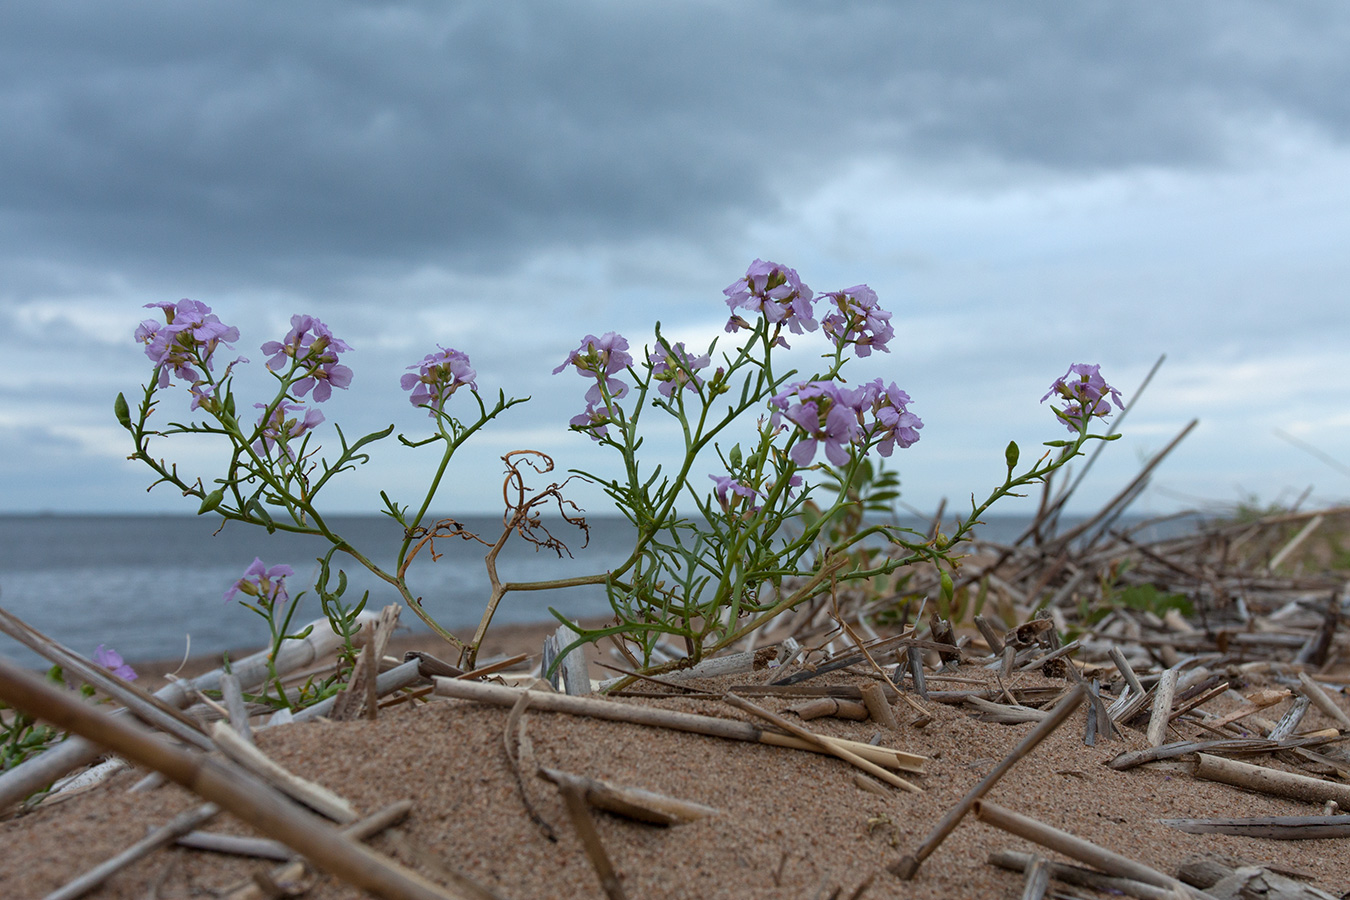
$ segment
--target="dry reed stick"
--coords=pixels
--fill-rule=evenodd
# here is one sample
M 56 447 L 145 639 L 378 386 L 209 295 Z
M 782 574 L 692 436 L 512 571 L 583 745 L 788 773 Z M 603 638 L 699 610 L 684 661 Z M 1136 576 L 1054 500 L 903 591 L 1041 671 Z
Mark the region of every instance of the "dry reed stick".
M 0 775 L 0 812 L 40 790 L 68 773 L 97 759 L 104 750 L 73 734 L 60 744 Z M 277 673 L 282 674 L 308 665 L 341 645 L 342 637 L 334 633 L 326 618 L 309 624 L 310 633 L 305 639 L 284 641 L 274 661 Z M 198 692 L 217 689 L 225 672 L 222 667 L 187 681 L 174 681 L 155 692 L 154 696 L 177 708 L 186 707 Z M 253 688 L 269 677 L 270 648 L 251 655 L 232 664 L 231 669 L 246 690 Z
M 1018 762 L 1046 737 L 1062 724 L 1087 696 L 1087 687 L 1080 683 L 993 769 L 962 798 L 942 819 L 913 853 L 902 857 L 887 869 L 904 880 L 912 879 L 925 859 L 933 852 L 981 797 L 989 790 Z
M 1146 900 L 1177 900 L 1177 893 L 1174 889 L 1164 888 L 1137 880 L 1108 875 L 1089 869 L 1062 863 L 1048 862 L 1048 868 L 1051 878 L 1069 884 L 1088 888 L 1101 893 L 1120 894 Z M 1034 858 L 1035 854 L 1010 850 L 992 852 L 988 860 L 993 865 L 1015 871 L 1024 871 Z
M 1179 671 L 1174 667 L 1164 670 L 1156 687 L 1151 713 L 1146 734 L 1146 739 L 1149 746 L 1156 747 L 1160 746 L 1165 742 L 1167 729 L 1170 719 L 1170 713 L 1175 693 Z
M 405 818 L 412 809 L 412 801 L 402 800 L 385 807 L 368 816 L 341 829 L 340 833 L 355 840 L 365 840 L 397 824 Z M 303 879 L 309 869 L 308 864 L 301 860 L 295 860 L 266 873 L 271 884 L 283 886 L 293 884 Z M 252 881 L 227 894 L 225 900 L 263 900 L 267 896 L 257 883 Z
M 1320 804 L 1333 799 L 1343 808 L 1350 806 L 1350 785 L 1221 758 L 1202 753 L 1197 755 L 1193 773 L 1197 777 L 1225 783 L 1255 791 Z
M 745 711 L 762 718 L 788 731 L 794 736 L 823 748 L 823 752 L 836 756 L 873 776 L 894 786 L 915 793 L 923 792 L 921 788 L 889 771 L 884 769 L 825 736 L 819 735 L 732 693 L 727 693 L 724 698 L 731 704 Z
M 152 732 L 89 707 L 6 660 L 0 659 L 0 699 L 16 708 L 105 747 L 136 764 L 157 771 L 257 828 L 261 832 L 282 841 L 323 869 L 355 887 L 392 900 L 445 900 L 454 896 L 410 870 L 344 836 L 313 815 L 302 810 L 247 773 L 212 758 L 167 745 Z
M 1334 721 L 1340 731 L 1350 732 L 1350 716 L 1336 704 L 1323 688 L 1304 672 L 1300 672 L 1298 677 L 1305 696 L 1326 715 Z
M 698 803 L 684 800 L 655 792 L 616 784 L 607 780 L 590 778 L 547 767 L 539 766 L 537 772 L 538 776 L 556 784 L 568 779 L 583 790 L 584 799 L 592 806 L 620 816 L 653 825 L 670 826 L 696 821 L 720 813 L 718 809 Z
M 1151 867 L 1064 831 L 1050 826 L 985 800 L 978 800 L 974 805 L 973 812 L 980 821 L 1094 867 L 1108 874 L 1133 879 L 1168 889 L 1185 891 L 1187 896 L 1212 900 L 1211 896 Z
M 213 818 L 220 812 L 220 808 L 211 802 L 181 814 L 152 832 L 141 840 L 47 895 L 43 900 L 73 900 L 95 889 L 117 872 L 167 845 Z
M 585 789 L 575 781 L 575 777 L 567 773 L 557 772 L 560 777 L 556 782 L 580 839 L 609 900 L 628 900 L 612 864 L 596 829 L 585 799 Z
M 223 722 L 216 722 L 212 730 L 212 736 L 220 750 L 237 764 L 294 799 L 331 820 L 344 825 L 354 821 L 359 817 L 355 807 L 347 800 L 324 786 L 294 774 L 277 763 Z
M 530 709 L 537 711 L 557 712 L 690 732 L 728 739 L 762 743 L 793 749 L 824 752 L 817 744 L 790 735 L 768 731 L 748 722 L 623 703 L 591 697 L 579 697 L 532 690 Z M 516 703 L 523 691 L 498 685 L 435 677 L 437 695 L 509 707 Z M 830 737 L 830 743 L 836 743 L 878 765 L 921 774 L 927 757 L 901 751 Z
M 888 701 L 880 684 L 876 682 L 868 682 L 861 686 L 862 699 L 873 720 L 886 729 L 893 732 L 899 731 L 899 723 Z

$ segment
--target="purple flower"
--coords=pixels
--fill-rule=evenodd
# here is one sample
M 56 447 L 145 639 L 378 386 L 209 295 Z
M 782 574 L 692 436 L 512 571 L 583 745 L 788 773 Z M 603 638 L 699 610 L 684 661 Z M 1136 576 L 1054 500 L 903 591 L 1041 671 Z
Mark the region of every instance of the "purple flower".
M 761 493 L 730 476 L 709 475 L 708 477 L 715 482 L 714 492 L 723 511 L 730 511 L 731 507 L 737 503 L 735 498 L 740 497 L 746 498 L 748 502 Z M 753 512 L 759 509 L 754 506 L 749 506 L 748 511 Z
M 887 344 L 895 333 L 890 323 L 891 313 L 880 308 L 875 292 L 864 284 L 823 295 L 834 302 L 837 311 L 831 313 L 822 320 L 821 326 L 839 348 L 850 343 L 855 345 L 857 357 L 869 356 L 872 348 L 889 353 Z
M 590 429 L 592 438 L 597 440 L 606 433 L 603 426 L 613 418 L 615 411 L 607 406 L 607 400 L 622 398 L 628 393 L 629 385 L 611 375 L 633 365 L 633 359 L 627 351 L 629 345 L 625 337 L 609 331 L 601 337 L 586 335 L 576 350 L 572 351 L 564 362 L 553 370 L 553 374 L 559 374 L 570 366 L 575 367 L 581 376 L 596 379 L 586 393 L 587 408 L 583 413 L 571 419 L 570 423 L 574 428 Z
M 574 428 L 587 431 L 592 440 L 598 441 L 607 434 L 607 426 L 618 413 L 611 407 L 588 404 L 584 412 L 573 417 L 569 420 L 569 424 Z
M 1042 403 L 1052 396 L 1057 396 L 1067 402 L 1064 408 L 1055 410 L 1056 416 L 1073 433 L 1085 427 L 1090 418 L 1108 416 L 1112 401 L 1120 409 L 1124 409 L 1119 391 L 1105 382 L 1099 371 L 1100 365 L 1075 364 L 1070 366 L 1068 372 L 1052 384 L 1049 391 L 1040 399 Z
M 121 655 L 114 650 L 107 648 L 101 642 L 92 656 L 94 663 L 108 670 L 114 675 L 126 681 L 135 681 L 139 676 L 130 665 L 125 662 Z
M 292 384 L 292 389 L 297 397 L 302 397 L 313 388 L 313 400 L 320 403 L 330 399 L 333 387 L 345 389 L 351 384 L 352 373 L 349 367 L 338 363 L 338 353 L 351 351 L 351 347 L 333 335 L 330 329 L 318 319 L 307 315 L 294 315 L 291 319 L 292 328 L 282 341 L 270 341 L 261 346 L 261 351 L 271 356 L 267 363 L 269 370 L 278 371 L 286 367 L 288 358 L 294 360 L 303 376 Z
M 476 394 L 476 373 L 465 353 L 437 345 L 441 351 L 426 355 L 421 362 L 408 367 L 410 371 L 401 378 L 401 389 L 411 391 L 410 402 L 417 407 L 430 406 L 429 415 L 434 416 L 443 409 L 445 403 L 461 386 L 466 385 Z
M 322 412 L 316 409 L 307 409 L 303 404 L 293 403 L 283 401 L 274 408 L 270 417 L 266 415 L 267 404 L 255 403 L 254 407 L 264 410 L 257 423 L 262 428 L 259 439 L 252 446 L 259 455 L 266 455 L 275 444 L 280 444 L 288 456 L 295 457 L 289 446 L 290 441 L 300 437 L 320 424 L 325 420 Z M 304 410 L 303 416 L 292 416 L 291 413 L 297 413 Z
M 860 420 L 860 411 L 870 398 L 867 388 L 843 389 L 832 381 L 795 382 L 783 392 L 771 398 L 770 403 L 777 408 L 770 422 L 776 427 L 781 414 L 803 431 L 803 437 L 792 448 L 789 455 L 798 466 L 810 465 L 815 455 L 818 442 L 823 442 L 826 456 L 836 466 L 844 466 L 850 460 L 845 445 L 861 442 L 864 436 Z
M 658 390 L 665 397 L 672 398 L 678 387 L 685 387 L 695 391 L 704 382 L 694 373 L 710 364 L 710 357 L 707 353 L 696 358 L 687 352 L 682 342 L 670 346 L 675 361 L 672 365 L 672 353 L 668 352 L 665 345 L 659 343 L 648 357 L 653 377 L 660 383 Z
M 802 283 L 796 271 L 776 263 L 756 259 L 748 268 L 745 276 L 723 290 L 733 314 L 725 327 L 727 333 L 750 327 L 749 323 L 735 312 L 739 307 L 762 314 L 766 321 L 781 328 L 785 324 L 795 335 L 814 330 L 819 326 L 814 317 L 812 290 Z M 776 341 L 786 347 L 786 342 L 780 337 Z
M 869 438 L 882 437 L 876 448 L 882 457 L 889 457 L 897 444 L 903 449 L 911 446 L 921 438 L 917 431 L 923 427 L 923 422 L 906 407 L 912 401 L 909 395 L 894 383 L 884 387 L 882 379 L 878 378 L 863 387 L 867 394 L 867 402 L 874 416 L 874 422 L 868 431 Z
M 161 302 L 146 304 L 146 308 L 160 308 L 165 315 L 166 323 L 161 325 L 153 319 L 143 320 L 134 332 L 134 340 L 145 345 L 145 353 L 160 370 L 159 387 L 168 387 L 170 371 L 181 380 L 192 383 L 202 380 L 194 365 L 200 364 L 211 370 L 211 357 L 218 345 L 223 343 L 228 346 L 239 338 L 238 328 L 224 325 L 205 303 L 183 298 L 179 303 Z
M 283 564 L 267 569 L 260 558 L 255 558 L 254 562 L 248 567 L 243 577 L 236 581 L 223 595 L 226 602 L 233 599 L 238 592 L 256 598 L 258 603 L 263 606 L 271 606 L 289 599 L 285 586 L 285 578 L 294 574 L 292 568 Z

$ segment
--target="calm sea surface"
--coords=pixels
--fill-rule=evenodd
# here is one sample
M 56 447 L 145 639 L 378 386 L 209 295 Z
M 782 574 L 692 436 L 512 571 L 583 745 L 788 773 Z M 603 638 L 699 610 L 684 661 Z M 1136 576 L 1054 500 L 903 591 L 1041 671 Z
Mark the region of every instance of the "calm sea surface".
M 267 565 L 288 564 L 296 571 L 288 584 L 292 596 L 311 585 L 318 569 L 315 558 L 326 548 L 318 539 L 277 533 L 235 523 L 212 535 L 220 520 L 188 516 L 0 516 L 0 605 L 77 652 L 89 655 L 102 642 L 130 660 L 172 658 L 184 653 L 190 640 L 194 655 L 236 648 L 259 649 L 268 638 L 264 621 L 237 603 L 225 603 L 221 596 L 257 556 Z M 410 572 L 410 586 L 436 620 L 452 629 L 475 626 L 489 590 L 481 545 L 457 540 L 437 542 L 442 558 L 434 564 L 425 550 Z M 632 529 L 623 519 L 591 517 L 591 544 L 583 549 L 578 533 L 565 525 L 554 531 L 572 550 L 575 559 L 540 551 L 513 536 L 498 561 L 503 580 L 529 581 L 580 576 L 609 570 L 625 559 Z M 548 621 L 550 605 L 573 618 L 608 614 L 609 609 L 602 587 L 507 594 L 494 622 Z M 391 567 L 402 534 L 397 525 L 382 515 L 331 518 L 332 528 L 384 567 Z M 349 600 L 370 589 L 369 608 L 376 609 L 398 598 L 392 589 L 357 566 L 342 564 L 350 576 Z M 979 536 L 996 541 L 1013 541 L 1025 525 L 1025 519 L 991 519 Z M 0 634 L 0 655 L 30 666 L 42 661 L 6 636 Z M 464 523 L 490 541 L 495 537 L 499 518 L 467 518 Z M 303 598 L 295 622 L 308 621 L 322 615 L 312 591 Z M 402 624 L 425 628 L 414 615 L 405 611 Z

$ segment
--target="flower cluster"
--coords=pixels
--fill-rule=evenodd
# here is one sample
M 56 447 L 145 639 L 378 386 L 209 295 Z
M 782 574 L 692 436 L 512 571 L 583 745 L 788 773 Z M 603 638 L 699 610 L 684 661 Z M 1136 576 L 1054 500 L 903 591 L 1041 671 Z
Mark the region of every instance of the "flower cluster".
M 161 308 L 167 321 L 163 325 L 152 319 L 143 320 L 134 332 L 134 340 L 145 345 L 145 353 L 159 370 L 158 386 L 163 389 L 169 385 L 170 373 L 199 389 L 194 391 L 193 408 L 197 408 L 210 393 L 200 389 L 203 379 L 194 366 L 200 364 L 211 370 L 211 358 L 217 346 L 223 343 L 228 347 L 240 338 L 238 329 L 223 324 L 207 305 L 190 299 L 183 299 L 177 303 L 161 302 L 146 304 L 145 308 Z
M 575 367 L 579 374 L 595 381 L 585 395 L 587 406 L 585 411 L 568 421 L 575 428 L 589 431 L 593 440 L 598 440 L 606 434 L 605 426 L 616 414 L 608 402 L 624 397 L 630 386 L 612 375 L 633 365 L 633 360 L 628 351 L 628 340 L 614 332 L 608 332 L 602 336 L 586 335 L 577 349 L 570 353 L 565 361 L 553 370 L 553 374 L 559 374 L 570 366 Z
M 401 389 L 412 391 L 409 398 L 414 407 L 429 407 L 429 415 L 434 417 L 443 411 L 445 402 L 462 386 L 466 385 L 476 394 L 476 371 L 471 367 L 468 355 L 456 350 L 438 346 L 439 352 L 426 355 L 422 361 L 408 367 L 409 372 L 401 377 Z
M 295 458 L 288 443 L 293 439 L 298 438 L 319 425 L 325 420 L 322 412 L 312 408 L 306 408 L 303 404 L 283 402 L 277 404 L 268 417 L 266 403 L 254 403 L 255 408 L 263 409 L 257 424 L 261 427 L 259 438 L 253 445 L 254 450 L 261 456 L 267 454 L 275 444 L 280 444 L 288 456 Z
M 695 391 L 703 384 L 702 379 L 695 373 L 710 364 L 710 355 L 706 354 L 696 357 L 686 351 L 684 343 L 672 344 L 668 352 L 665 344 L 658 343 L 656 348 L 648 356 L 653 378 L 660 383 L 657 390 L 665 397 L 672 398 L 677 388 L 684 387 Z
M 833 381 L 795 382 L 781 393 L 771 398 L 770 403 L 776 408 L 771 419 L 771 427 L 777 427 L 781 415 L 800 428 L 803 435 L 792 448 L 789 455 L 798 466 L 808 466 L 814 458 L 818 443 L 823 443 L 826 456 L 835 466 L 844 466 L 850 458 L 845 445 L 862 442 L 865 437 L 859 415 L 869 398 L 866 389 L 845 389 Z
M 294 315 L 291 319 L 291 329 L 282 341 L 270 341 L 261 346 L 262 352 L 270 356 L 266 366 L 275 372 L 287 367 L 287 359 L 292 360 L 304 375 L 291 385 L 295 395 L 301 398 L 312 389 L 315 402 L 323 402 L 330 399 L 333 387 L 345 389 L 351 384 L 352 370 L 338 362 L 338 353 L 351 351 L 351 346 L 334 336 L 329 328 L 318 319 L 307 315 Z
M 1124 408 L 1119 391 L 1105 382 L 1100 373 L 1100 365 L 1073 364 L 1065 375 L 1055 380 L 1048 391 L 1041 399 L 1042 404 L 1053 395 L 1067 402 L 1062 409 L 1055 409 L 1056 416 L 1072 432 L 1080 431 L 1092 417 L 1106 417 L 1110 412 L 1112 400 L 1119 409 Z
M 837 310 L 822 318 L 821 327 L 840 349 L 846 344 L 853 344 L 857 357 L 868 357 L 873 349 L 889 352 L 887 344 L 894 335 L 894 330 L 889 321 L 893 315 L 879 306 L 876 293 L 867 285 L 863 284 L 822 295 L 833 302 Z
M 918 416 L 908 410 L 907 405 L 912 402 L 910 396 L 893 382 L 888 386 L 884 386 L 882 379 L 878 378 L 863 387 L 867 394 L 866 406 L 870 406 L 875 423 L 867 430 L 871 439 L 881 438 L 875 447 L 882 457 L 889 457 L 897 444 L 903 449 L 911 446 L 921 438 L 917 431 L 924 426 Z
M 93 662 L 109 671 L 114 675 L 126 681 L 135 681 L 139 676 L 130 665 L 126 663 L 121 655 L 115 650 L 108 648 L 103 644 L 99 644 L 93 655 Z
M 724 328 L 728 333 L 751 327 L 747 321 L 734 312 L 739 308 L 762 314 L 769 323 L 781 327 L 785 325 L 795 334 L 816 330 L 818 324 L 814 317 L 813 293 L 809 287 L 802 283 L 796 270 L 775 263 L 756 259 L 747 270 L 746 275 L 722 291 L 733 314 Z M 780 337 L 775 342 L 787 347 L 787 342 Z
M 285 578 L 294 574 L 292 567 L 282 564 L 267 569 L 260 558 L 255 558 L 254 562 L 247 568 L 244 576 L 237 580 L 224 594 L 224 599 L 227 603 L 240 593 L 255 598 L 259 606 L 269 608 L 289 599 L 285 586 Z
M 729 511 L 738 497 L 745 498 L 750 501 L 761 493 L 728 475 L 726 476 L 710 475 L 708 476 L 714 483 L 714 493 L 723 511 Z M 750 511 L 755 511 L 759 507 L 749 506 Z

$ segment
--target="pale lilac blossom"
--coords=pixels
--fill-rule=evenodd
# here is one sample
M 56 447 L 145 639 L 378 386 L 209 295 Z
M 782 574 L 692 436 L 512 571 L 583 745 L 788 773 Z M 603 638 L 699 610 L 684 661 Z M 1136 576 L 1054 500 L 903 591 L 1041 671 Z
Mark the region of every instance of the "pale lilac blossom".
M 810 288 L 802 283 L 796 271 L 788 267 L 772 262 L 756 259 L 748 268 L 746 274 L 723 291 L 732 314 L 724 330 L 731 333 L 752 326 L 734 311 L 740 308 L 761 314 L 771 324 L 781 327 L 785 325 L 795 334 L 816 330 L 818 324 L 814 317 L 813 301 L 814 296 Z M 779 336 L 776 342 L 787 348 L 787 343 Z
M 881 456 L 889 457 L 897 444 L 902 449 L 910 447 L 921 438 L 917 431 L 923 427 L 923 422 L 907 408 L 912 399 L 893 382 L 889 386 L 885 386 L 882 379 L 878 378 L 863 387 L 866 393 L 866 406 L 870 406 L 874 421 L 868 430 L 869 438 L 881 437 L 876 447 Z
M 863 284 L 823 295 L 834 304 L 836 309 L 822 319 L 821 326 L 839 348 L 846 344 L 854 344 L 857 357 L 868 357 L 873 349 L 889 353 L 888 343 L 895 334 L 889 320 L 893 314 L 879 307 L 877 295 L 868 285 Z
M 113 675 L 126 681 L 135 681 L 139 676 L 130 665 L 126 663 L 121 655 L 116 651 L 100 643 L 93 654 L 93 662 L 98 665 L 110 671 Z
M 746 498 L 749 504 L 760 492 L 739 481 L 735 480 L 732 476 L 722 476 L 709 474 L 709 478 L 714 481 L 714 492 L 719 504 L 724 511 L 730 511 L 731 507 L 736 504 L 736 497 Z M 752 512 L 756 511 L 760 508 L 752 505 L 747 508 Z
M 146 304 L 146 308 L 160 308 L 167 320 L 163 325 L 152 319 L 143 320 L 134 331 L 134 339 L 145 346 L 145 353 L 160 370 L 158 387 L 168 387 L 171 370 L 178 379 L 191 383 L 203 381 L 194 366 L 200 364 L 211 370 L 212 356 L 219 344 L 229 345 L 240 338 L 238 328 L 224 325 L 208 306 L 198 301 L 184 299 L 176 303 L 164 301 Z
M 594 379 L 585 396 L 587 403 L 586 410 L 569 421 L 574 428 L 589 430 L 592 439 L 598 440 L 606 434 L 605 425 L 615 417 L 615 411 L 608 406 L 608 401 L 626 396 L 630 387 L 624 382 L 611 376 L 633 365 L 633 359 L 627 351 L 629 344 L 624 337 L 614 332 L 608 332 L 602 336 L 586 335 L 576 350 L 572 351 L 564 362 L 552 371 L 557 375 L 572 366 L 584 377 Z
M 289 599 L 285 586 L 285 578 L 294 574 L 293 570 L 290 566 L 282 564 L 267 568 L 260 558 L 255 558 L 242 577 L 235 582 L 224 594 L 224 599 L 227 603 L 240 593 L 253 598 L 262 606 L 269 607 Z
M 770 421 L 773 428 L 778 425 L 780 415 L 796 425 L 803 434 L 788 454 L 798 466 L 810 466 L 819 444 L 823 443 L 826 456 L 832 464 L 843 467 L 849 460 L 848 446 L 862 441 L 864 433 L 859 420 L 861 410 L 868 399 L 866 388 L 844 389 L 832 381 L 796 382 L 769 401 L 776 408 Z
M 408 367 L 409 372 L 401 377 L 401 389 L 411 391 L 410 402 L 417 407 L 429 407 L 429 414 L 433 417 L 443 411 L 445 402 L 461 387 L 466 385 L 476 394 L 476 372 L 471 366 L 467 355 L 452 348 L 447 349 L 438 345 L 439 352 L 426 355 L 422 361 Z
M 710 364 L 710 355 L 706 354 L 696 357 L 686 351 L 684 343 L 672 344 L 669 353 L 664 344 L 658 344 L 648 357 L 653 378 L 659 382 L 658 392 L 671 399 L 679 386 L 695 391 L 704 383 L 696 373 Z
M 345 389 L 351 384 L 352 372 L 349 367 L 340 364 L 338 354 L 352 349 L 348 344 L 334 336 L 328 326 L 312 316 L 298 314 L 291 317 L 291 329 L 282 341 L 270 341 L 261 346 L 262 352 L 271 356 L 266 365 L 273 371 L 279 371 L 286 367 L 288 359 L 295 361 L 302 376 L 293 383 L 291 388 L 296 397 L 302 397 L 312 389 L 314 400 L 321 403 L 330 399 L 333 387 Z
M 1065 375 L 1053 382 L 1049 390 L 1041 399 L 1042 404 L 1053 395 L 1067 402 L 1063 409 L 1055 409 L 1056 416 L 1072 432 L 1078 432 L 1090 418 L 1109 416 L 1112 401 L 1120 409 L 1124 409 L 1119 391 L 1105 382 L 1100 373 L 1100 365 L 1073 364 Z
M 266 414 L 267 404 L 255 403 L 254 407 L 263 410 L 259 417 L 257 424 L 262 427 L 259 438 L 252 446 L 259 455 L 266 455 L 276 444 L 280 444 L 288 456 L 295 458 L 289 445 L 292 440 L 299 438 L 326 420 L 323 413 L 317 409 L 307 408 L 302 404 L 283 401 L 274 408 L 270 416 Z

